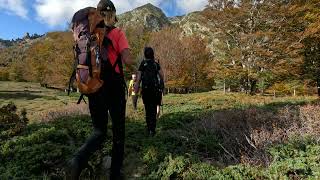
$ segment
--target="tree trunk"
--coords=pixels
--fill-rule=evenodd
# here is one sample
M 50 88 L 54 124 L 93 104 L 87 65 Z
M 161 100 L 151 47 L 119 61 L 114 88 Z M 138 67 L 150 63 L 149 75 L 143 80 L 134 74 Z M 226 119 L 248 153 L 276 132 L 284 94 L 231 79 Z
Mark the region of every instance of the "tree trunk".
M 226 94 L 226 87 L 225 78 L 224 81 L 224 94 Z
M 255 80 L 250 80 L 250 95 L 255 95 L 256 89 L 256 85 L 257 81 Z
M 317 78 L 317 91 L 319 98 L 320 96 L 320 78 Z

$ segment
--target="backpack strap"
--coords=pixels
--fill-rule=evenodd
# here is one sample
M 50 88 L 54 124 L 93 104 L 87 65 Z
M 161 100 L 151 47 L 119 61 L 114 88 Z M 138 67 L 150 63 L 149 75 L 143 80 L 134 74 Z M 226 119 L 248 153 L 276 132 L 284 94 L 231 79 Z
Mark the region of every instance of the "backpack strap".
M 73 71 L 71 76 L 69 80 L 68 91 L 68 96 L 70 95 L 71 87 L 71 83 L 72 85 L 75 79 L 76 74 L 76 70 L 78 62 L 77 56 L 78 46 L 76 45 L 73 46 L 74 63 Z
M 104 40 L 103 41 L 103 46 L 107 48 L 104 48 L 105 52 L 102 56 L 104 60 L 103 62 L 106 63 L 103 65 L 107 68 L 103 70 L 109 70 L 108 74 L 108 77 L 112 78 L 116 76 L 116 74 L 115 74 L 117 66 L 119 67 L 120 72 L 121 80 L 125 86 L 125 87 L 127 91 L 127 86 L 124 79 L 124 75 L 123 66 L 121 58 L 121 54 L 118 54 L 117 57 L 116 61 L 112 65 L 107 53 L 108 55 L 108 47 L 111 46 L 115 51 L 115 48 L 112 42 L 113 41 L 106 36 L 117 27 L 113 26 L 109 26 L 111 27 L 106 27 L 106 31 Z
M 115 70 L 118 64 L 118 66 L 120 71 L 120 75 L 124 77 L 123 66 L 121 58 L 121 54 L 118 54 L 116 61 L 113 65 L 112 65 L 110 61 L 107 56 L 107 59 L 111 65 L 112 69 L 111 68 L 112 72 L 112 75 L 114 75 Z M 112 42 L 109 38 L 105 38 L 104 43 L 105 46 L 109 46 L 110 45 L 113 49 L 114 51 L 115 49 Z M 117 28 L 114 26 L 110 26 L 112 27 L 107 27 L 106 31 L 106 37 L 113 29 Z
M 92 69 L 91 56 L 90 44 L 87 44 L 87 48 L 85 49 L 87 49 L 86 58 L 86 65 L 88 65 L 89 69 L 89 76 L 92 77 L 93 77 Z
M 120 79 L 122 82 L 125 88 L 126 92 L 127 95 L 128 93 L 128 89 L 127 85 L 125 81 L 123 67 L 122 58 L 121 60 L 121 55 L 118 55 L 117 59 L 113 66 L 112 67 L 112 75 L 114 76 L 115 74 L 117 65 L 118 65 L 120 72 L 120 78 L 122 79 Z
M 123 76 L 124 76 L 123 66 L 121 58 L 121 55 L 118 55 L 118 56 L 115 63 L 114 64 L 112 68 L 114 71 L 114 73 L 117 66 L 118 65 L 120 71 L 120 75 Z

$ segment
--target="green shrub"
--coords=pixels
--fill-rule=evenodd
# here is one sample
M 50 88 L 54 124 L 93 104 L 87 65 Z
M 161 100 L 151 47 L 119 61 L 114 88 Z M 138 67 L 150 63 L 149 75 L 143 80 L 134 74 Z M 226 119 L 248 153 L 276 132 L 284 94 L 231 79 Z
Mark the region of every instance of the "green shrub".
M 17 135 L 23 131 L 23 130 L 26 126 L 28 122 L 28 118 L 27 120 L 26 115 L 27 114 L 25 109 L 22 110 L 20 115 L 17 114 L 17 107 L 12 103 L 9 104 L 4 106 L 0 108 L 0 140 L 4 140 L 4 139 L 12 137 Z M 1 141 L 0 143 L 1 145 Z
M 184 180 L 185 179 L 191 179 L 189 180 L 198 179 L 213 179 L 213 177 L 220 176 L 220 171 L 212 165 L 205 163 L 194 163 L 196 164 L 192 164 L 188 169 L 188 171 L 184 172 L 182 176 Z
M 273 161 L 268 169 L 268 173 L 271 177 L 276 179 L 284 177 L 299 178 L 309 179 L 308 178 L 320 177 L 320 155 L 319 157 L 320 151 L 320 144 L 316 141 L 312 140 L 312 138 L 297 138 L 292 140 L 286 144 L 280 144 L 273 147 L 268 150 L 273 157 Z
M 9 72 L 6 68 L 0 67 L 0 81 L 8 81 L 9 79 Z
M 67 133 L 63 130 L 58 130 L 53 127 L 49 128 L 42 128 L 36 131 L 31 134 L 25 136 L 21 136 L 7 141 L 0 146 L 0 157 L 3 161 L 1 166 L 5 168 L 0 170 L 0 174 L 4 179 L 17 178 L 35 178 L 41 176 L 46 172 L 54 173 L 58 173 L 62 174 L 62 169 L 66 159 L 70 155 L 74 148 L 70 143 L 70 138 Z
M 41 179 L 45 175 L 50 178 L 63 178 L 65 175 L 65 171 L 66 163 L 74 152 L 81 146 L 92 131 L 90 120 L 86 115 L 82 117 L 64 118 L 50 123 L 32 124 L 28 125 L 19 135 L 14 138 L 5 140 L 0 146 L 0 157 L 1 161 L 0 172 L 0 179 L 15 179 L 22 178 Z M 102 158 L 98 153 L 92 159 L 93 162 L 88 162 L 94 166 L 96 166 L 95 161 Z
M 238 180 L 245 179 L 251 180 L 260 179 L 266 179 L 262 173 L 263 171 L 259 167 L 255 167 L 243 165 L 239 165 L 235 166 L 231 166 L 226 168 L 221 171 L 221 174 L 216 175 L 214 179 L 240 179 Z
M 183 173 L 189 165 L 190 164 L 190 160 L 185 158 L 182 156 L 180 156 L 173 158 L 172 155 L 168 155 L 164 160 L 159 166 L 159 168 L 150 175 L 149 178 L 154 179 L 172 179 L 181 177 Z

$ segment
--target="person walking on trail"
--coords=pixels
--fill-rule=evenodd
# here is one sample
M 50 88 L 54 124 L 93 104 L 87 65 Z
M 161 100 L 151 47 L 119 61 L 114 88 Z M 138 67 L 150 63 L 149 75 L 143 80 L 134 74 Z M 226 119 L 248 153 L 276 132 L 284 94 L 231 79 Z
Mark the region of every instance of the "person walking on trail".
M 136 74 L 132 74 L 132 79 L 130 81 L 128 91 L 129 96 L 131 96 L 132 100 L 132 102 L 134 110 L 137 110 L 137 104 L 139 96 L 139 92 L 137 93 L 135 93 L 134 87 L 137 82 L 137 78 Z
M 124 33 L 121 29 L 113 27 L 117 21 L 116 14 L 116 9 L 111 0 L 100 0 L 96 9 L 103 18 L 104 24 L 103 26 L 110 30 L 105 35 L 101 52 L 102 60 L 100 78 L 105 81 L 103 85 L 97 92 L 88 95 L 90 112 L 93 126 L 93 133 L 86 141 L 84 145 L 76 152 L 70 162 L 72 179 L 79 179 L 81 172 L 86 165 L 91 155 L 102 146 L 106 138 L 107 131 L 108 111 L 112 120 L 113 143 L 112 150 L 112 157 L 110 179 L 121 179 L 123 175 L 121 170 L 123 165 L 124 153 L 125 125 L 126 97 L 126 91 L 122 63 L 128 64 L 133 64 L 130 53 L 128 42 Z
M 161 104 L 162 93 L 164 88 L 163 78 L 163 74 L 159 64 L 155 60 L 154 54 L 154 50 L 150 47 L 145 47 L 144 52 L 145 59 L 141 63 L 138 70 L 137 77 L 137 82 L 135 85 L 135 92 L 137 93 L 139 91 L 140 81 L 142 84 L 142 90 L 141 92 L 143 101 L 145 108 L 145 115 L 148 133 L 149 135 L 154 136 L 156 132 L 155 129 L 156 129 L 157 111 L 157 106 Z

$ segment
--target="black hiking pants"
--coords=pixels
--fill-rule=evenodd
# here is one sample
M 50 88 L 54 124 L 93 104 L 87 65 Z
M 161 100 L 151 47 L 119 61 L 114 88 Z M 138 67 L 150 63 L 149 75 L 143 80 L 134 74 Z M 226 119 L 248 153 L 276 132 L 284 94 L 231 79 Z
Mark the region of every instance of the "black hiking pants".
M 132 102 L 134 110 L 137 110 L 137 104 L 139 96 L 137 95 L 132 95 Z
M 111 179 L 117 179 L 118 176 L 120 176 L 120 171 L 123 163 L 124 155 L 125 124 L 125 110 L 126 106 L 125 93 L 125 86 L 122 80 L 116 80 L 118 79 L 107 82 L 105 82 L 103 87 L 96 93 L 88 96 L 89 102 L 89 106 L 92 120 L 93 128 L 93 132 L 90 137 L 86 140 L 85 144 L 81 147 L 75 155 L 73 159 L 72 170 L 72 175 L 73 179 L 77 179 L 80 175 L 81 171 L 87 163 L 90 157 L 96 150 L 100 149 L 106 138 L 108 118 L 108 111 L 110 115 L 112 120 L 113 143 L 112 150 L 111 177 Z
M 157 94 L 155 90 L 143 89 L 142 92 L 142 97 L 145 108 L 145 115 L 148 131 L 154 134 L 155 133 L 157 117 L 156 119 L 157 112 L 157 108 L 158 102 Z

